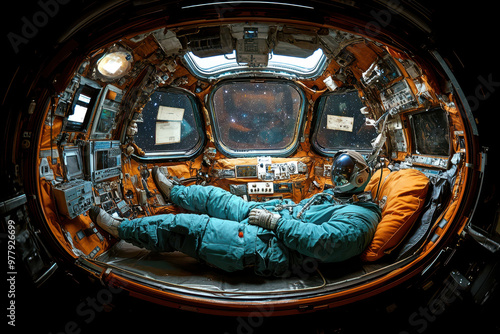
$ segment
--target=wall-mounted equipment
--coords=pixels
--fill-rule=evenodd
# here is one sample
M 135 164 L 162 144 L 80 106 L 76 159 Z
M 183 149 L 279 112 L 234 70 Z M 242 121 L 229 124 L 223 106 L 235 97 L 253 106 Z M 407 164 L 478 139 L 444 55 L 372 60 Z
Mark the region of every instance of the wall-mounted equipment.
M 121 172 L 121 156 L 120 141 L 91 141 L 85 144 L 85 152 L 87 173 L 90 179 L 94 182 L 99 182 L 114 177 L 120 176 Z
M 117 114 L 118 114 L 123 95 L 123 91 L 109 84 L 104 90 L 101 99 L 97 108 L 90 138 L 93 139 L 111 139 L 111 132 L 115 125 L 115 119 Z
M 255 27 L 244 27 L 242 38 L 238 38 L 236 44 L 236 55 L 238 64 L 245 64 L 251 67 L 266 67 L 268 64 L 269 54 L 270 50 L 267 38 L 267 31 L 259 31 L 259 28 Z
M 79 146 L 65 146 L 62 151 L 63 164 L 65 179 L 68 181 L 76 179 L 83 179 L 84 175 L 84 165 L 82 159 L 82 155 Z
M 57 207 L 59 213 L 71 219 L 72 219 L 89 210 L 93 204 L 92 197 L 92 185 L 91 181 L 77 180 L 58 184 L 53 187 L 53 192 Z
M 64 131 L 75 132 L 87 132 L 91 120 L 102 89 L 102 87 L 96 83 L 92 81 L 82 77 L 80 83 L 80 85 L 76 91 L 74 96 L 72 105 L 67 116 L 66 122 L 64 127 Z

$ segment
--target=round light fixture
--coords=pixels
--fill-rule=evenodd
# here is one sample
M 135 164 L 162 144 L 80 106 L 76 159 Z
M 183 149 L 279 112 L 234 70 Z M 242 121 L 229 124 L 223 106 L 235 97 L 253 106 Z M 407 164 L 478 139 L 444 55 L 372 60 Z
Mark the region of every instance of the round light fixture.
M 133 58 L 131 54 L 127 52 L 121 51 L 116 51 L 108 53 L 101 57 L 97 63 L 97 69 L 100 74 L 106 78 L 111 79 L 117 79 L 122 77 L 127 74 L 130 69 Z

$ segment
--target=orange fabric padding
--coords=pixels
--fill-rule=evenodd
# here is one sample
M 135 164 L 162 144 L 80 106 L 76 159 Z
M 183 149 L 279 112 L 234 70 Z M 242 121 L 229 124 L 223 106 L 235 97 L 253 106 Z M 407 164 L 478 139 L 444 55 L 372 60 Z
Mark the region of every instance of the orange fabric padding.
M 371 191 L 374 199 L 378 201 L 382 209 L 382 218 L 377 227 L 374 237 L 372 241 L 361 256 L 361 259 L 365 261 L 374 261 L 380 259 L 384 254 L 388 254 L 400 243 L 417 219 L 423 207 L 429 186 L 428 178 L 420 171 L 413 169 L 405 169 L 393 172 L 386 168 L 384 168 L 378 196 L 377 195 L 377 190 L 380 177 L 380 171 L 375 172 L 366 187 L 366 191 Z

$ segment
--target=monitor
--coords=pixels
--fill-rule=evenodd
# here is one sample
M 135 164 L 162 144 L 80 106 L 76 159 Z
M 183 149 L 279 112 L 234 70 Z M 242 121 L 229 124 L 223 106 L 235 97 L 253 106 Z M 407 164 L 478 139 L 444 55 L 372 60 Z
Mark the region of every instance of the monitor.
M 123 95 L 123 91 L 109 84 L 103 91 L 101 100 L 100 100 L 96 111 L 91 133 L 90 139 L 110 139 L 112 136 L 111 132 L 114 128 L 115 124 L 115 119 L 118 114 Z
M 71 146 L 72 147 L 64 147 L 63 152 L 63 158 L 65 177 L 67 181 L 78 179 L 82 179 L 84 176 L 84 168 L 83 164 L 82 157 L 79 147 L 75 147 Z
M 121 156 L 120 141 L 88 141 L 85 145 L 86 166 L 88 175 L 93 182 L 99 182 L 111 178 L 119 176 L 121 172 Z
M 439 107 L 431 110 L 419 112 L 409 115 L 410 125 L 411 125 L 413 142 L 412 149 L 412 154 L 435 156 L 448 157 L 450 154 L 450 131 L 447 113 Z
M 114 168 L 119 166 L 120 164 L 120 155 L 113 155 L 113 152 L 108 150 L 100 150 L 95 152 L 95 170 L 98 171 L 105 169 Z
M 89 80 L 85 82 L 82 77 L 82 82 L 80 83 L 80 87 L 76 90 L 71 107 L 69 112 L 64 130 L 67 131 L 82 132 L 86 132 L 90 123 L 97 102 L 102 88 Z

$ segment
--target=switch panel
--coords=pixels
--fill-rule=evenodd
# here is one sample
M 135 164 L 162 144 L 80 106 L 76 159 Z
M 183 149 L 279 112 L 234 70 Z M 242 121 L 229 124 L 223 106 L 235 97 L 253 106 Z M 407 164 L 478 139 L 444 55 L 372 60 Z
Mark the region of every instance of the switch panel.
M 251 182 L 247 184 L 248 193 L 249 195 L 258 194 L 273 194 L 274 192 L 274 184 L 271 182 Z

